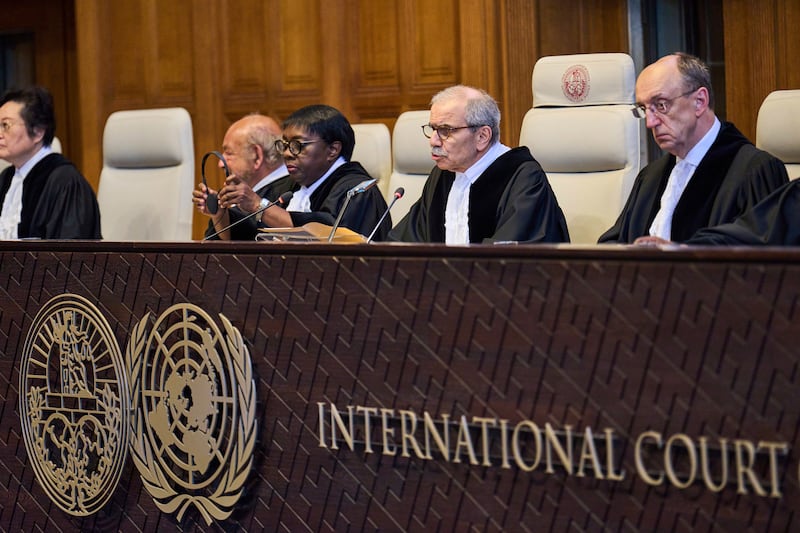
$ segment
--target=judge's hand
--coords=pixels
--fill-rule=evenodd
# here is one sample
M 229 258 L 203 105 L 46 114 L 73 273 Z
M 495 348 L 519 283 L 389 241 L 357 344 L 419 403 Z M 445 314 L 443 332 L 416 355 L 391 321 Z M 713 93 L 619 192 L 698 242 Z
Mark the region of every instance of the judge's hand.
M 243 211 L 248 213 L 252 213 L 259 209 L 260 205 L 261 197 L 256 193 L 252 189 L 248 184 L 235 175 L 231 175 L 226 180 L 224 185 L 219 194 L 220 206 L 227 208 L 236 206 Z
M 675 244 L 673 242 L 656 236 L 644 236 L 636 239 L 633 244 L 635 245 L 650 246 L 655 246 Z
M 200 212 L 205 215 L 213 218 L 217 218 L 221 216 L 221 210 L 217 210 L 217 214 L 213 215 L 208 211 L 206 202 L 209 194 L 213 194 L 218 192 L 202 183 L 199 183 L 196 188 L 192 191 L 192 201 Z

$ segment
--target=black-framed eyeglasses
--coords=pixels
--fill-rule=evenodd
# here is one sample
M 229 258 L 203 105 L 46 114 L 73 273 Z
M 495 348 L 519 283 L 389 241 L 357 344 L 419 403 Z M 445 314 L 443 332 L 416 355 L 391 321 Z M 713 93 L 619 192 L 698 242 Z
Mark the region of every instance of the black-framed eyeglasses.
M 307 145 L 319 142 L 319 140 L 302 141 L 298 139 L 293 139 L 289 141 L 286 141 L 282 139 L 277 139 L 274 144 L 276 150 L 281 153 L 288 149 L 291 154 L 295 156 L 299 155 Z
M 435 132 L 441 140 L 447 139 L 453 131 L 470 128 L 477 128 L 483 125 L 469 125 L 457 127 L 443 126 L 434 126 L 430 124 L 426 124 L 422 126 L 423 135 L 427 138 L 431 138 Z
M 678 99 L 689 95 L 697 91 L 700 88 L 698 87 L 672 98 L 660 98 L 648 104 L 636 103 L 631 111 L 636 118 L 642 119 L 646 118 L 646 111 L 648 110 L 652 113 L 656 113 L 662 116 L 668 114 L 674 102 Z

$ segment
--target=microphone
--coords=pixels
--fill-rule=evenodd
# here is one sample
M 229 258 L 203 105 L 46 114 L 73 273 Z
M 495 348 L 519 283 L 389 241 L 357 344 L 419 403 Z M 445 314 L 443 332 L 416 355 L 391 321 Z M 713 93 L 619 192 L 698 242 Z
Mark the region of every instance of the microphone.
M 205 174 L 205 163 L 209 156 L 213 155 L 217 157 L 222 163 L 226 179 L 230 174 L 230 170 L 224 157 L 220 152 L 212 151 L 204 155 L 201 161 L 201 171 L 202 181 L 208 191 L 208 186 Z M 208 192 L 206 202 L 206 208 L 210 214 L 215 214 L 218 212 L 219 204 L 217 194 Z
M 404 193 L 404 187 L 398 187 L 395 191 L 392 199 L 386 210 L 379 220 L 375 227 L 367 239 L 367 243 L 371 242 L 375 234 L 390 211 L 396 201 L 403 197 Z
M 363 193 L 373 187 L 377 183 L 377 179 L 370 179 L 363 181 L 349 190 L 346 194 L 345 202 L 338 214 L 328 238 L 328 243 L 332 242 L 336 231 L 340 224 L 344 213 L 349 204 L 350 200 L 357 194 Z
M 204 238 L 203 241 L 211 239 L 228 230 L 244 221 L 257 216 L 264 212 L 267 209 L 275 205 L 287 205 L 293 196 L 293 191 L 287 191 L 281 195 L 278 199 L 273 202 L 269 202 L 266 206 L 262 207 L 237 221 L 214 233 Z

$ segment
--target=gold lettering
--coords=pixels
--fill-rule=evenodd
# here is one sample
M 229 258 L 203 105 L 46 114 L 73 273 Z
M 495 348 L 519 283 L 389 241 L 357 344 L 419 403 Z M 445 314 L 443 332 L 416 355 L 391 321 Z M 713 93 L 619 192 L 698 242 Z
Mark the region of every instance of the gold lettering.
M 648 473 L 642 457 L 642 449 L 645 439 L 651 439 L 656 441 L 656 445 L 660 450 L 663 444 L 661 434 L 654 431 L 646 431 L 638 436 L 635 446 L 635 462 L 637 473 L 648 485 L 655 486 L 661 485 L 663 482 L 663 473 L 659 474 L 658 478 L 651 477 Z
M 533 471 L 538 465 L 541 459 L 542 441 L 541 433 L 536 424 L 528 420 L 524 420 L 515 426 L 512 437 L 512 450 L 515 461 L 519 468 L 525 471 Z M 535 438 L 535 455 L 534 462 L 530 465 L 525 464 L 524 459 L 522 455 L 520 443 L 520 432 L 523 427 L 528 427 Z
M 697 466 L 697 460 L 695 448 L 691 438 L 687 435 L 679 433 L 671 436 L 667 441 L 664 456 L 665 471 L 671 483 L 675 486 L 681 489 L 685 489 L 693 484 L 696 476 Z M 674 469 L 672 449 L 674 444 L 679 441 L 682 443 L 687 452 L 689 460 L 689 473 L 686 481 L 681 481 Z
M 377 415 L 377 409 L 373 407 L 368 407 L 358 406 L 356 410 L 359 414 L 364 413 L 364 427 L 365 453 L 373 453 L 371 441 L 371 415 Z
M 473 465 L 478 465 L 479 463 L 475 455 L 474 447 L 471 441 L 468 424 L 465 416 L 463 414 L 460 421 L 456 447 L 453 456 L 453 463 L 460 463 L 460 452 L 461 448 L 465 448 L 469 456 L 470 462 Z
M 716 486 L 713 482 L 713 475 L 710 470 L 710 460 L 708 450 L 708 437 L 699 437 L 700 451 L 700 459 L 702 476 L 706 487 L 714 492 L 719 492 L 727 485 L 729 473 L 728 452 L 728 441 L 724 438 L 719 439 L 720 447 L 720 459 L 721 463 L 720 470 L 720 482 Z
M 546 422 L 545 429 L 546 460 L 547 462 L 546 473 L 554 473 L 552 458 L 552 451 L 555 451 L 568 474 L 572 475 L 574 470 L 573 465 L 573 454 L 572 429 L 570 425 L 565 425 L 566 437 L 566 449 L 561 443 L 551 425 Z
M 431 452 L 431 444 L 430 440 L 432 435 L 439 451 L 446 461 L 450 462 L 449 437 L 449 415 L 445 414 L 442 415 L 442 434 L 440 434 L 436 427 L 433 419 L 426 410 L 423 414 L 424 419 L 425 443 L 426 454 L 424 458 L 429 460 L 433 458 Z
M 585 460 L 590 460 L 597 479 L 604 479 L 597 452 L 594 442 L 594 438 L 590 427 L 588 425 L 585 429 L 583 442 L 577 473 L 577 477 L 585 477 L 584 470 Z
M 788 452 L 788 443 L 784 442 L 776 442 L 760 441 L 758 445 L 760 447 L 768 448 L 770 460 L 770 481 L 772 489 L 770 492 L 770 497 L 775 498 L 781 498 L 782 494 L 780 488 L 780 482 L 778 472 L 778 463 L 777 453 L 784 455 Z
M 419 446 L 414 434 L 416 430 L 417 420 L 417 416 L 413 411 L 407 410 L 398 410 L 401 418 L 401 435 L 402 451 L 401 455 L 404 457 L 410 457 L 407 444 L 410 443 L 417 457 L 422 458 L 426 458 Z
M 481 425 L 481 437 L 483 461 L 482 466 L 491 466 L 488 426 L 497 427 L 497 419 L 493 418 L 477 417 L 473 417 L 473 423 Z
M 607 479 L 613 481 L 620 481 L 624 480 L 625 474 L 623 470 L 618 473 L 615 472 L 614 449 L 614 438 L 613 431 L 610 427 L 605 429 L 606 441 L 606 458 L 607 462 L 606 466 L 607 470 Z
M 330 408 L 331 418 L 331 449 L 338 449 L 337 439 L 337 426 L 342 434 L 342 437 L 345 441 L 351 451 L 354 451 L 353 436 L 354 421 L 353 420 L 354 410 L 353 406 L 348 406 L 347 409 L 349 417 L 349 425 L 346 426 L 344 421 L 335 405 L 331 404 Z
M 317 402 L 318 406 L 319 422 L 319 447 L 327 448 L 325 441 L 324 414 L 324 402 Z
M 382 426 L 381 431 L 383 450 L 383 455 L 396 456 L 396 448 L 393 442 L 389 442 L 389 437 L 394 437 L 394 428 L 390 427 L 388 418 L 394 415 L 394 409 L 382 408 L 380 409 Z
M 756 451 L 755 446 L 749 441 L 737 439 L 734 443 L 737 473 L 737 493 L 743 495 L 748 493 L 745 487 L 745 476 L 748 478 L 755 492 L 760 496 L 767 496 L 766 492 L 761 486 L 753 469 Z M 743 457 L 746 452 L 747 457 Z
M 509 457 L 508 452 L 508 420 L 504 419 L 500 419 L 501 437 L 501 454 L 502 460 L 501 467 L 505 469 L 510 469 Z

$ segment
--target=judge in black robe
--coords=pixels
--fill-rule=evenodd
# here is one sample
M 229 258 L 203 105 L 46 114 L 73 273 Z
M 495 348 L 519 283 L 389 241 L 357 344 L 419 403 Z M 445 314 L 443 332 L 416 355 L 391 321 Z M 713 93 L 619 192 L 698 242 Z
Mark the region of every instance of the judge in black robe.
M 350 161 L 355 144 L 355 134 L 347 119 L 335 108 L 325 105 L 309 105 L 294 112 L 282 123 L 283 137 L 275 143 L 281 153 L 291 178 L 299 187 L 286 210 L 268 208 L 264 213 L 263 222 L 272 228 L 295 227 L 315 222 L 333 227 L 341 212 L 340 227 L 347 228 L 366 237 L 376 230 L 373 238 L 377 241 L 385 239 L 392 225 L 390 216 L 386 216 L 378 228 L 378 223 L 387 211 L 387 204 L 378 188 L 374 186 L 375 182 L 358 162 Z M 363 183 L 369 183 L 365 191 L 356 193 L 356 188 Z
M 23 183 L 21 220 L 18 226 L 18 238 L 57 239 L 101 239 L 100 213 L 95 194 L 88 182 L 71 162 L 59 153 L 50 153 L 35 165 L 26 176 Z M 0 210 L 15 173 L 15 167 L 11 166 L 0 172 Z
M 228 210 L 228 223 L 230 234 L 230 240 L 255 240 L 258 233 L 258 229 L 265 226 L 261 223 L 260 217 L 256 216 L 249 212 L 245 212 L 238 207 L 230 207 Z M 288 175 L 276 180 L 256 190 L 255 193 L 260 197 L 270 202 L 275 202 L 282 195 L 287 192 L 295 190 L 297 187 Z M 220 235 L 215 235 L 219 230 L 215 228 L 213 220 L 209 220 L 208 226 L 205 233 L 205 237 L 209 240 L 218 240 Z
M 477 179 L 470 188 L 468 216 L 469 236 L 470 243 L 488 243 L 507 241 L 536 243 L 549 242 L 570 242 L 565 219 L 544 172 L 527 147 L 520 147 L 511 150 L 497 158 Z M 427 179 L 421 198 L 414 203 L 408 213 L 390 233 L 390 240 L 410 242 L 445 242 L 445 212 L 448 196 L 455 179 L 455 173 L 435 167 Z
M 731 222 L 789 179 L 781 162 L 769 154 L 755 148 L 732 124 L 720 122 L 714 112 L 714 96 L 709 68 L 697 57 L 682 52 L 665 56 L 642 70 L 636 82 L 634 115 L 643 118 L 655 141 L 666 154 L 643 169 L 636 178 L 632 191 L 616 223 L 598 239 L 600 243 L 632 243 L 640 237 L 684 242 L 702 228 Z M 688 177 L 682 168 L 671 176 L 677 157 L 695 169 Z
M 781 246 L 800 246 L 800 180 L 793 180 L 769 195 L 755 206 L 733 222 L 703 229 L 694 234 L 685 244 L 700 245 L 758 245 Z
M 731 123 L 723 123 L 716 139 L 694 172 L 677 204 L 673 215 L 671 241 L 684 242 L 700 229 L 731 222 L 777 188 L 787 183 L 788 177 L 783 163 L 769 153 L 756 149 Z M 646 236 L 660 208 L 660 201 L 676 159 L 673 154 L 667 154 L 644 168 L 637 177 L 629 197 L 615 225 L 598 238 L 600 243 L 632 243 L 639 237 Z
M 339 213 L 344 206 L 348 192 L 362 182 L 373 179 L 359 162 L 346 162 L 331 173 L 325 180 L 310 196 L 310 212 L 289 211 L 293 226 L 300 226 L 312 222 L 333 226 Z M 353 195 L 340 221 L 340 226 L 348 228 L 364 236 L 369 236 L 387 209 L 387 204 L 378 187 L 374 186 L 362 193 Z M 388 215 L 372 239 L 379 241 L 385 240 L 391 227 L 391 219 Z

